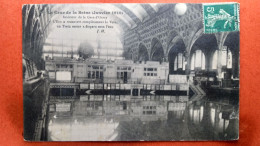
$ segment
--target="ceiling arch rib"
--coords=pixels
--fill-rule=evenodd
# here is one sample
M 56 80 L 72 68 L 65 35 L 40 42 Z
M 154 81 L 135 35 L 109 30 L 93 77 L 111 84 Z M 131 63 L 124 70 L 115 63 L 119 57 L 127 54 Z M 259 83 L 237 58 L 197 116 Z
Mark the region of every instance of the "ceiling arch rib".
M 115 5 L 119 5 L 117 4 L 109 4 L 99 5 L 95 4 L 91 4 L 87 6 L 90 8 L 92 8 L 101 9 L 107 11 L 112 11 L 110 10 L 116 11 L 120 11 L 125 13 L 124 15 L 113 15 L 114 17 L 118 17 L 115 19 L 119 20 L 128 26 L 127 28 L 129 28 L 133 26 L 134 24 L 135 26 L 135 23 L 132 17 L 129 15 L 122 9 L 121 9 Z M 86 8 L 85 6 L 84 8 Z
M 126 7 L 133 12 L 139 19 L 139 20 L 143 21 L 147 16 L 148 18 L 148 14 L 140 4 L 124 4 L 122 5 Z
M 113 16 L 116 21 L 118 21 L 119 24 L 123 26 L 122 27 L 124 30 L 127 29 L 128 29 L 135 23 L 129 15 L 110 15 Z M 124 11 L 113 5 L 116 5 L 114 4 L 108 4 L 104 6 L 98 5 L 92 4 L 94 5 L 88 5 L 93 8 L 100 9 L 107 11 L 115 10 L 116 11 L 121 11 L 125 12 Z
M 120 25 L 123 30 L 128 30 L 132 25 L 133 24 L 130 24 L 134 22 L 131 22 L 131 19 L 129 16 L 129 18 L 127 17 L 123 17 L 119 15 L 109 15 L 112 16 L 112 20 L 113 19 Z M 107 7 L 93 6 L 93 8 L 105 10 L 107 11 L 116 10 L 118 9 L 120 12 L 122 10 L 119 10 L 118 8 L 112 5 L 110 5 Z
M 150 4 L 149 4 L 155 12 L 158 12 L 159 11 L 159 7 L 157 3 L 152 3 Z
M 153 7 L 149 4 L 141 4 L 141 7 L 145 8 L 144 9 L 150 17 L 157 12 L 152 8 Z
M 115 15 L 113 19 L 117 22 L 118 22 L 118 23 L 122 28 L 124 30 L 128 30 L 130 28 L 124 21 L 117 17 Z
M 132 17 L 133 22 L 134 20 L 134 25 L 131 26 L 134 27 L 139 24 L 141 23 L 141 21 L 133 12 L 123 5 L 121 4 L 114 4 L 114 5 L 123 11 L 125 12 L 123 13 L 126 13 L 131 19 Z

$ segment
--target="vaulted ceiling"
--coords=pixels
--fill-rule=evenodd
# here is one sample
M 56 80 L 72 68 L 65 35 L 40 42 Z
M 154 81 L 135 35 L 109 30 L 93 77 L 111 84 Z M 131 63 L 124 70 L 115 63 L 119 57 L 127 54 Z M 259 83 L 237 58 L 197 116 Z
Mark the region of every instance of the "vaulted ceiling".
M 73 9 L 77 10 L 81 9 L 82 10 L 93 9 L 97 9 L 107 11 L 113 11 L 122 12 L 125 14 L 123 15 L 113 15 L 113 19 L 115 19 L 123 29 L 124 30 L 135 27 L 142 22 L 149 19 L 154 14 L 159 11 L 159 8 L 166 4 L 162 4 L 153 3 L 149 4 L 142 4 L 128 3 L 126 4 L 76 4 L 70 5 L 66 4 L 62 5 L 51 5 L 52 9 L 52 11 L 59 10 L 73 10 Z

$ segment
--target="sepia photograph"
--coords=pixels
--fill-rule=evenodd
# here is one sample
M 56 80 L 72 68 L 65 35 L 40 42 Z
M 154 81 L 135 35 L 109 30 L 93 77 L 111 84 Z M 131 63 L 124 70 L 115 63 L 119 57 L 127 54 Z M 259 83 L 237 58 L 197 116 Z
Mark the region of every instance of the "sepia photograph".
M 239 139 L 239 95 L 240 55 L 240 36 L 239 3 L 207 3 L 203 4 L 181 3 L 112 3 L 110 4 L 26 4 L 22 6 L 22 57 L 23 79 L 24 141 L 31 141 L 223 141 Z

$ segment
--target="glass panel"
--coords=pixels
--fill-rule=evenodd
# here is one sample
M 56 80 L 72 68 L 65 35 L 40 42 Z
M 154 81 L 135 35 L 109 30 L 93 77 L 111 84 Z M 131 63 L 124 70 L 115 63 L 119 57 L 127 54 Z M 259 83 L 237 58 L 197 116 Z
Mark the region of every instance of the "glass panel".
M 221 58 L 221 62 L 222 66 L 226 66 L 227 64 L 227 48 L 225 45 L 222 50 Z
M 228 55 L 227 62 L 227 68 L 232 68 L 232 53 L 229 49 L 228 51 Z
M 95 76 L 95 71 L 92 71 L 92 77 L 94 80 Z
M 185 70 L 185 57 L 183 55 L 183 65 L 182 69 Z
M 103 79 L 103 72 L 101 70 L 100 74 L 100 78 Z
M 178 70 L 177 69 L 177 55 L 174 61 L 174 71 Z
M 195 67 L 201 67 L 202 65 L 202 51 L 200 50 L 196 50 L 196 54 L 195 58 L 196 56 L 195 61 Z
M 92 72 L 88 71 L 88 78 L 91 78 L 91 73 Z
M 153 71 L 153 68 L 148 68 L 148 71 Z
M 96 78 L 99 78 L 99 71 L 96 71 Z
M 212 69 L 217 69 L 218 55 L 218 51 L 217 49 L 214 53 L 212 61 Z
M 183 54 L 182 53 L 178 53 L 178 68 L 182 68 L 182 60 L 183 56 L 182 58 Z
M 93 69 L 99 69 L 99 66 L 92 66 Z
M 202 60 L 201 64 L 202 62 L 201 66 L 202 70 L 205 70 L 205 56 L 203 52 L 202 55 Z
M 194 69 L 195 65 L 194 67 L 195 61 L 195 53 L 193 53 L 191 60 L 191 70 L 195 70 Z

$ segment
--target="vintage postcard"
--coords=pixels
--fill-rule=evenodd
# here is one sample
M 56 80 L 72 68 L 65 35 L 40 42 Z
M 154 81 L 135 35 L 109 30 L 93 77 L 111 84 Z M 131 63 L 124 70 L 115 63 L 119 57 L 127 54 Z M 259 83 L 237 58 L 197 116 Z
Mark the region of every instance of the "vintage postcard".
M 119 3 L 121 4 L 27 4 L 22 6 L 23 44 L 23 80 L 24 122 L 24 140 L 29 141 L 186 141 L 239 140 L 239 63 L 240 57 L 239 32 L 239 3 L 205 3 L 201 4 L 179 3 L 156 3 L 146 4 L 142 3 L 130 4 Z

